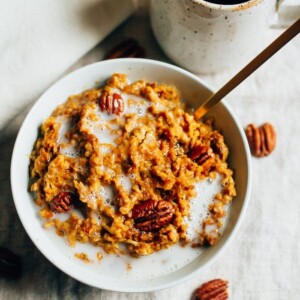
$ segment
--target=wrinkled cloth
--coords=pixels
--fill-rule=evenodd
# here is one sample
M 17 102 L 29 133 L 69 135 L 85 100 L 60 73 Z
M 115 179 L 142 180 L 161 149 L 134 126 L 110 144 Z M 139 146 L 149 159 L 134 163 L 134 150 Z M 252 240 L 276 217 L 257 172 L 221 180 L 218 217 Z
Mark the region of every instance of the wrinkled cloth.
M 0 93 L 0 131 L 10 121 L 39 97 L 41 93 L 53 83 L 73 64 L 104 38 L 133 12 L 134 8 L 132 0 L 87 0 L 83 1 L 79 0 L 58 1 L 46 0 L 42 1 L 36 0 L 23 1 L 11 0 L 2 2 L 0 13 L 0 68 L 1 72 Z
M 265 122 L 273 123 L 277 133 L 277 146 L 270 156 L 263 158 L 252 158 L 253 168 L 253 184 L 250 202 L 244 219 L 236 236 L 227 248 L 214 263 L 184 283 L 161 291 L 129 294 L 107 291 L 90 287 L 71 278 L 52 265 L 36 248 L 25 232 L 19 220 L 14 206 L 10 189 L 9 176 L 10 158 L 16 133 L 7 134 L 5 141 L 0 142 L 0 245 L 8 246 L 23 258 L 23 277 L 18 281 L 5 281 L 0 279 L 0 299 L 21 299 L 25 300 L 50 299 L 78 299 L 117 300 L 121 299 L 136 300 L 152 299 L 157 300 L 172 299 L 189 300 L 194 289 L 207 280 L 221 278 L 229 280 L 230 300 L 298 300 L 300 293 L 300 205 L 299 197 L 300 159 L 299 153 L 300 143 L 299 137 L 300 127 L 300 76 L 300 37 L 299 35 L 225 98 L 235 112 L 244 128 L 249 123 L 260 125 Z M 148 58 L 171 62 L 160 50 L 152 34 L 148 16 L 136 14 L 98 46 L 73 66 L 68 72 L 101 59 L 105 51 L 128 37 L 135 37 L 146 49 Z M 238 70 L 231 70 L 218 74 L 202 76 L 200 77 L 216 89 L 224 84 Z M 269 29 L 266 33 L 266 44 L 280 34 L 281 30 Z M 22 118 L 10 126 L 18 129 Z M 260 51 L 261 44 L 256 50 Z

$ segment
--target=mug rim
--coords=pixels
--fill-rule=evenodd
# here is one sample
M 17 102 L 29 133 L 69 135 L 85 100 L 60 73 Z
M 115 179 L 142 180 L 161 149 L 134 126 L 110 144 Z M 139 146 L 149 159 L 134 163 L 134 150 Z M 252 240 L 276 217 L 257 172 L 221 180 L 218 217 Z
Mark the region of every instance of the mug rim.
M 252 0 L 244 1 L 240 3 L 236 4 L 220 4 L 209 2 L 205 0 L 188 0 L 196 4 L 199 4 L 203 6 L 211 9 L 229 11 L 240 11 L 248 9 L 259 4 L 265 0 Z

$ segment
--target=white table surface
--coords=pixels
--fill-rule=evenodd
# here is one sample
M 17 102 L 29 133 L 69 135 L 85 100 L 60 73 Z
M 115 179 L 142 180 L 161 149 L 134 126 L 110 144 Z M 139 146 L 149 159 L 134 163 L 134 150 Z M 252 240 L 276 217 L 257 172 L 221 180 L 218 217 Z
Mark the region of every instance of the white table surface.
M 226 98 L 237 114 L 244 128 L 248 123 L 262 124 L 267 121 L 273 124 L 277 132 L 277 147 L 269 157 L 258 159 L 253 157 L 253 185 L 250 205 L 237 236 L 218 260 L 192 279 L 180 285 L 156 292 L 128 294 L 106 291 L 90 287 L 67 276 L 51 264 L 35 247 L 25 232 L 18 218 L 13 204 L 9 179 L 10 158 L 17 131 L 25 114 L 23 114 L 3 132 L 0 141 L 0 246 L 7 246 L 23 257 L 23 275 L 20 281 L 10 281 L 0 280 L 0 299 L 97 299 L 101 300 L 114 299 L 190 299 L 193 290 L 202 283 L 208 280 L 221 277 L 230 281 L 230 299 L 242 300 L 251 299 L 279 299 L 300 299 L 300 134 L 300 39 L 299 35 Z M 93 62 L 101 60 L 105 52 L 120 41 L 128 37 L 135 37 L 146 49 L 148 58 L 169 61 L 160 50 L 152 34 L 147 13 L 139 12 L 111 34 L 108 38 L 84 57 L 67 72 Z M 216 89 L 225 83 L 236 70 L 230 70 L 219 74 L 200 76 Z M 266 33 L 265 44 L 276 36 L 282 31 L 271 29 Z

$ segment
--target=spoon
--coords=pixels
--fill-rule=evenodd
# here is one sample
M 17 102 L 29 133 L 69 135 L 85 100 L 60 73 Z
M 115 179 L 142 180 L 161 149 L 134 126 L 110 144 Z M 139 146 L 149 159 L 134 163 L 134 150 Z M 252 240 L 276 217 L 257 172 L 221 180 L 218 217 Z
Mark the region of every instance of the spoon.
M 195 111 L 194 116 L 195 119 L 198 120 L 208 112 L 208 110 L 220 101 L 230 92 L 235 88 L 242 82 L 258 68 L 273 55 L 300 32 L 300 19 L 299 19 L 286 30 L 275 40 L 260 53 L 251 61 L 238 73 L 232 78 L 222 87 L 215 93 L 211 96 Z

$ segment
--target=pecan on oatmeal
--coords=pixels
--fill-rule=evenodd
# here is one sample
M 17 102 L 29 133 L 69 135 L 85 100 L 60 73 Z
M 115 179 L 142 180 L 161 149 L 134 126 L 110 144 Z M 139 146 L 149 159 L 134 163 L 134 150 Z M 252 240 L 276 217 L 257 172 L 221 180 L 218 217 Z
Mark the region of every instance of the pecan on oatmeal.
M 160 228 L 170 223 L 173 217 L 174 211 L 172 204 L 166 201 L 162 200 L 158 201 L 148 200 L 140 204 L 134 206 L 132 212 L 132 217 L 134 220 L 135 224 L 134 226 L 138 229 L 142 231 L 152 231 Z
M 102 112 L 106 112 L 105 111 L 110 114 L 114 114 L 119 115 L 124 111 L 124 102 L 120 94 L 116 93 L 114 93 L 112 94 L 106 91 L 100 96 L 99 100 L 99 104 Z
M 73 194 L 69 192 L 61 192 L 55 196 L 50 203 L 50 207 L 53 212 L 58 213 L 62 213 L 70 211 L 73 207 L 74 203 L 76 200 L 76 196 Z
M 203 167 L 203 171 L 206 171 L 210 169 L 213 163 L 214 155 L 215 155 L 211 147 L 199 145 L 193 148 L 192 148 L 188 154 L 191 160 L 195 161 L 197 164 L 202 166 Z

